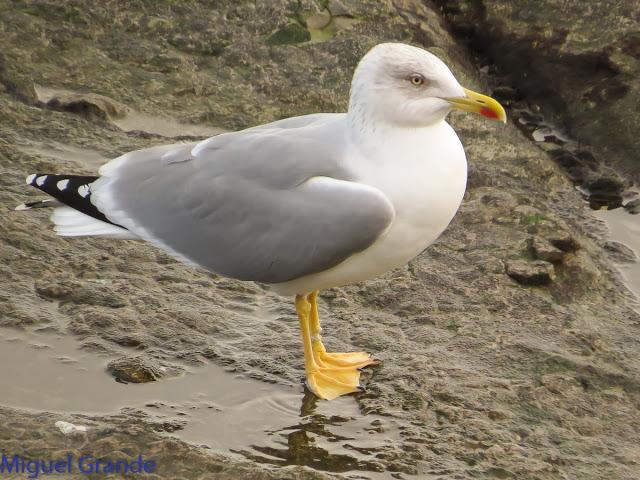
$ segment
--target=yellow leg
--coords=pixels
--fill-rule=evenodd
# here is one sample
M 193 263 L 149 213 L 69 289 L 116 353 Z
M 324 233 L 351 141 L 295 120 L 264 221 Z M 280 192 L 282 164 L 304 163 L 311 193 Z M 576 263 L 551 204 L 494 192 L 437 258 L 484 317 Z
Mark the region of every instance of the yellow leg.
M 367 352 L 350 352 L 344 353 L 340 352 L 330 353 L 326 351 L 321 339 L 321 329 L 317 305 L 317 300 L 318 290 L 306 296 L 311 307 L 310 316 L 310 332 L 314 359 L 316 363 L 322 366 L 347 367 L 358 369 L 371 365 L 379 363 L 370 357 Z
M 311 305 L 304 295 L 297 295 L 295 300 L 296 308 L 299 317 L 305 357 L 305 368 L 308 388 L 316 395 L 320 398 L 330 400 L 340 396 L 358 391 L 360 372 L 353 368 L 322 366 L 318 364 L 314 358 L 310 328 L 310 321 Z

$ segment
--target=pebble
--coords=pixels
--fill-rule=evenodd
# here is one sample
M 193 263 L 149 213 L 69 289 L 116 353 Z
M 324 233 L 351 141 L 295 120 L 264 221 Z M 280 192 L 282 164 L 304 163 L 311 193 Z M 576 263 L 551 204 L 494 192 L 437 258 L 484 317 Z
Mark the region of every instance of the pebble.
M 112 361 L 107 365 L 107 369 L 118 382 L 123 383 L 147 383 L 155 381 L 162 376 L 161 370 L 149 364 L 146 360 L 141 357 L 122 357 Z
M 624 205 L 624 209 L 630 213 L 635 215 L 639 213 L 640 213 L 640 199 L 635 199 L 628 202 Z
M 87 432 L 89 428 L 86 426 L 79 425 L 75 425 L 69 422 L 63 421 L 57 421 L 54 425 L 65 435 L 73 434 L 74 433 Z

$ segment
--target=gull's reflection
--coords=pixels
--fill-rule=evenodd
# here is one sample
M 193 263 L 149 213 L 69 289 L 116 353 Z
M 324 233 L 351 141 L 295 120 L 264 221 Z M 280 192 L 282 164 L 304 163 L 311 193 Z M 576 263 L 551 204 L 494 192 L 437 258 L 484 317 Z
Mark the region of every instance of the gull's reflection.
M 358 471 L 379 472 L 384 470 L 383 464 L 375 460 L 375 455 L 384 451 L 385 441 L 378 438 L 372 443 L 375 430 L 371 425 L 376 419 L 361 413 L 353 396 L 346 396 L 331 402 L 320 400 L 305 388 L 300 405 L 298 423 L 270 432 L 271 445 L 252 445 L 250 449 L 237 452 L 256 462 L 282 466 L 292 465 L 307 466 L 321 471 L 336 472 Z

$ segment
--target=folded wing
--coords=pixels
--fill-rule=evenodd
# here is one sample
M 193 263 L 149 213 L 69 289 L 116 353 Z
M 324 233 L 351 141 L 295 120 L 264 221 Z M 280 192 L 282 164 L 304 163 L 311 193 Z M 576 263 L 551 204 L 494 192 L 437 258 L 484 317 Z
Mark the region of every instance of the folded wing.
M 342 136 L 339 117 L 326 116 L 293 128 L 255 129 L 221 135 L 197 144 L 176 145 L 130 153 L 105 165 L 100 172 L 102 176 L 92 186 L 92 202 L 111 221 L 184 260 L 229 277 L 271 283 L 284 282 L 333 267 L 352 255 L 369 247 L 387 229 L 394 217 L 393 207 L 384 195 L 375 188 L 353 181 L 344 161 L 348 148 Z

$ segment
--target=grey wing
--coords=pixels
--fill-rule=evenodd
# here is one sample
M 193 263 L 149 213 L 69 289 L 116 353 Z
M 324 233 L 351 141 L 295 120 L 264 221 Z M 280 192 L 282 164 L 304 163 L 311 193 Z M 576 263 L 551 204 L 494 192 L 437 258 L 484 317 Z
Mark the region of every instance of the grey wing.
M 284 282 L 333 267 L 352 255 L 369 247 L 390 224 L 394 216 L 393 206 L 379 190 L 350 180 L 348 171 L 340 166 L 339 156 L 343 153 L 338 142 L 328 147 L 322 137 L 334 133 L 331 125 L 280 131 L 254 130 L 222 135 L 196 145 L 167 147 L 131 153 L 128 158 L 115 160 L 100 171 L 105 175 L 93 184 L 92 201 L 112 221 L 177 256 L 228 277 L 270 283 Z

